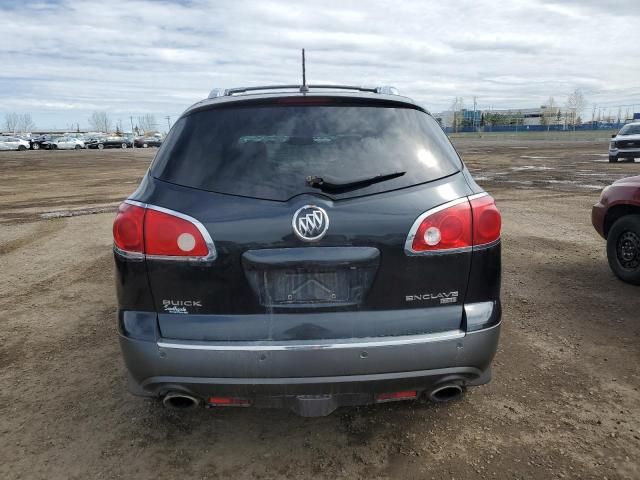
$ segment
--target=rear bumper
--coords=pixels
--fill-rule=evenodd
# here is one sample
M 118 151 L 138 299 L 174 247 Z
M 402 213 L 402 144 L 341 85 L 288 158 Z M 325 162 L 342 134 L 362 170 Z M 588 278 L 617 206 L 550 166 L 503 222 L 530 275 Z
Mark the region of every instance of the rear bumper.
M 597 232 L 601 237 L 606 238 L 604 231 L 604 222 L 607 210 L 606 206 L 599 202 L 592 207 L 592 215 L 591 213 L 592 224 Z
M 489 328 L 468 333 L 460 330 L 432 334 L 375 338 L 328 342 L 231 342 L 223 343 L 176 341 L 163 339 L 153 342 L 137 340 L 120 335 L 120 343 L 130 375 L 132 393 L 151 396 L 161 396 L 170 391 L 179 390 L 202 399 L 212 396 L 234 396 L 252 399 L 252 404 L 258 406 L 286 406 L 288 402 L 305 395 L 331 395 L 339 405 L 372 403 L 374 394 L 408 389 L 429 390 L 440 384 L 453 383 L 463 386 L 483 384 L 490 380 L 490 365 L 497 348 L 500 331 L 500 323 Z

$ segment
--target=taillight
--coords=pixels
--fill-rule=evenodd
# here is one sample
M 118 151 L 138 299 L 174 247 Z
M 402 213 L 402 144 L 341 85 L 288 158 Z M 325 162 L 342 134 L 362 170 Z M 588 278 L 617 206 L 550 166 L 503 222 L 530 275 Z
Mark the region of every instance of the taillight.
M 146 214 L 144 225 L 145 251 L 146 255 L 161 256 L 173 256 L 206 257 L 209 251 L 203 235 L 195 225 L 189 221 L 170 213 L 149 209 Z
M 494 200 L 489 194 L 470 199 L 473 216 L 473 246 L 479 246 L 489 244 L 496 241 L 500 238 L 501 226 L 501 215 L 495 204 Z
M 113 226 L 114 243 L 120 253 L 151 258 L 211 260 L 215 258 L 215 250 L 213 242 L 205 228 L 196 220 L 186 215 L 163 208 L 130 201 L 126 201 L 120 207 Z
M 142 254 L 144 251 L 143 230 L 144 226 L 145 208 L 123 202 L 118 208 L 118 212 L 113 225 L 113 231 L 114 243 L 117 248 L 125 252 Z
M 411 228 L 405 247 L 407 253 L 416 255 L 432 253 L 445 253 L 466 251 L 475 246 L 480 246 L 492 243 L 500 238 L 501 216 L 495 205 L 494 199 L 486 194 L 458 199 L 447 203 L 426 212 L 419 217 Z

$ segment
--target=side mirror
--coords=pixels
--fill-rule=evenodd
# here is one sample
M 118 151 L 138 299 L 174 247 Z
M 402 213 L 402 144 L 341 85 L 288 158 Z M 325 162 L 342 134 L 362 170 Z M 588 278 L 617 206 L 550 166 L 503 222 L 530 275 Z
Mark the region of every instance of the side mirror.
M 616 136 L 618 135 L 615 134 L 611 135 L 611 138 L 616 138 Z

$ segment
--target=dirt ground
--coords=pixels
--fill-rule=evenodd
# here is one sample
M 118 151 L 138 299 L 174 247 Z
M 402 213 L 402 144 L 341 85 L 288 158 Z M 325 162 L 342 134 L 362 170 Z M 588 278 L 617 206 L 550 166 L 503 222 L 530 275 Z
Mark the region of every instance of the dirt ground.
M 1 152 L 0 160 L 0 479 L 175 478 L 477 478 L 542 479 L 561 478 L 640 479 L 640 288 L 618 282 L 607 266 L 604 245 L 590 224 L 590 209 L 604 186 L 621 177 L 640 174 L 640 163 L 607 164 L 606 142 L 479 139 L 455 139 L 456 146 L 480 183 L 495 196 L 504 216 L 503 253 L 503 333 L 491 384 L 469 390 L 463 400 L 445 405 L 401 403 L 362 408 L 343 408 L 324 418 L 299 418 L 289 411 L 241 409 L 170 412 L 154 400 L 135 398 L 126 393 L 124 368 L 117 345 L 110 228 L 116 204 L 134 190 L 155 151 Z

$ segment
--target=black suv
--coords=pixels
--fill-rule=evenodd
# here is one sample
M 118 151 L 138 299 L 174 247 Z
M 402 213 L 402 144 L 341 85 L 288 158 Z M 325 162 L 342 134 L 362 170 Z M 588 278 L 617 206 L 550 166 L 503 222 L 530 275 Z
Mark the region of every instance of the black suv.
M 458 398 L 466 387 L 488 382 L 500 331 L 501 217 L 492 198 L 475 183 L 441 128 L 424 108 L 387 88 L 315 87 L 296 89 L 289 86 L 213 91 L 211 97 L 190 107 L 174 125 L 137 190 L 120 207 L 113 228 L 119 309 L 120 339 L 133 393 L 159 397 L 170 407 L 227 406 L 287 407 L 304 416 L 327 415 L 339 406 L 424 398 L 439 402 Z

